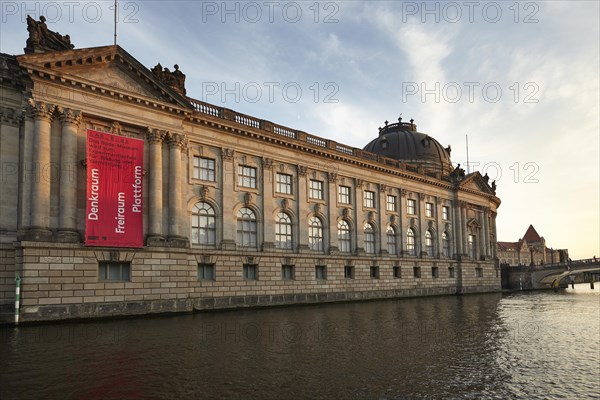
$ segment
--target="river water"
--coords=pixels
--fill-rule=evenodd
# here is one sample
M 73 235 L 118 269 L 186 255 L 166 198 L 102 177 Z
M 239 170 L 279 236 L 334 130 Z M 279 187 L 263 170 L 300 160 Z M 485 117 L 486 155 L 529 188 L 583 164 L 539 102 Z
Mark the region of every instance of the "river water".
M 189 399 L 201 398 L 312 399 L 600 399 L 600 297 L 597 283 L 595 293 L 585 284 L 558 293 L 540 292 L 454 296 L 191 314 L 171 316 L 0 328 L 0 399 Z

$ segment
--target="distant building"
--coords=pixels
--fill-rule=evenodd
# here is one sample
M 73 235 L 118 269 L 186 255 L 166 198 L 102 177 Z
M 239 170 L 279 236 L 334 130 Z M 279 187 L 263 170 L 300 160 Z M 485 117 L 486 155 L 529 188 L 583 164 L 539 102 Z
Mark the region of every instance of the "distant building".
M 518 266 L 537 265 L 550 264 L 568 261 L 568 250 L 564 249 L 560 250 L 547 247 L 545 239 L 538 234 L 534 227 L 530 225 L 523 237 L 516 242 L 507 242 L 497 241 L 497 253 L 501 265 Z
M 14 301 L 15 273 L 22 277 L 21 316 L 26 320 L 89 317 L 207 309 L 494 291 L 501 289 L 496 253 L 496 214 L 501 200 L 495 195 L 495 184 L 478 172 L 469 173 L 451 164 L 450 149 L 418 130 L 413 121 L 388 123 L 373 132 L 374 140 L 360 149 L 187 97 L 184 76 L 176 65 L 173 72 L 159 64 L 150 70 L 119 46 L 73 49 L 69 37 L 50 32 L 42 21 L 28 20 L 30 36 L 23 56 L 0 55 L 0 154 L 3 178 L 0 201 L 0 301 L 6 305 Z

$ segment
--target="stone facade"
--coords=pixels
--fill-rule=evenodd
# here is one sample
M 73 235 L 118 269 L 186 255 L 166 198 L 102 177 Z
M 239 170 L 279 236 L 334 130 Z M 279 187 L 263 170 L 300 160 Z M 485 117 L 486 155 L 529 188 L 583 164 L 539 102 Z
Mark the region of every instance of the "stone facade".
M 538 234 L 534 227 L 531 224 L 523 236 L 516 242 L 497 242 L 497 253 L 500 264 L 506 266 L 522 266 L 552 264 L 567 262 L 569 258 L 567 249 L 555 249 L 547 247 L 545 239 Z
M 27 321 L 240 307 L 491 291 L 500 290 L 500 278 L 496 260 L 496 210 L 500 203 L 490 184 L 477 172 L 456 179 L 438 169 L 434 174 L 414 164 L 409 164 L 189 98 L 181 88 L 171 88 L 117 45 L 98 48 L 52 51 L 15 56 L 0 55 L 2 131 L 0 152 L 4 192 L 0 204 L 0 301 L 7 306 L 14 300 L 14 274 L 22 276 L 22 319 Z M 92 129 L 145 140 L 144 213 L 145 246 L 141 249 L 88 247 L 84 244 L 86 195 L 86 129 Z M 110 275 L 117 266 L 123 274 L 118 280 Z

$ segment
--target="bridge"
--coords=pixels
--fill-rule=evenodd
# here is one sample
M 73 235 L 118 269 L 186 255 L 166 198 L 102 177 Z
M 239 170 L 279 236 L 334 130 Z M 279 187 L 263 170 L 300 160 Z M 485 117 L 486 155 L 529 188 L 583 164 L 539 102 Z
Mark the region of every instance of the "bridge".
M 502 280 L 503 288 L 526 290 L 539 289 L 547 289 L 561 287 L 565 287 L 571 281 L 570 277 L 580 275 L 586 272 L 592 273 L 592 280 L 595 274 L 600 276 L 600 261 L 596 257 L 589 259 L 585 259 L 559 263 L 533 266 L 507 267 L 502 267 Z M 600 280 L 596 277 L 596 281 Z

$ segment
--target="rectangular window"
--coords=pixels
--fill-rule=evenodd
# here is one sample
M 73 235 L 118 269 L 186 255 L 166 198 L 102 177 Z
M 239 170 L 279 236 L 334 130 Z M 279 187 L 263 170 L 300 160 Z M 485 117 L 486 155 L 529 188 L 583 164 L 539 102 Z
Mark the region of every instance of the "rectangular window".
M 322 181 L 314 180 L 310 180 L 310 198 L 319 200 L 323 200 L 324 198 L 323 187 L 323 183 Z
M 413 199 L 407 199 L 407 214 L 415 215 L 416 204 L 416 201 Z
M 101 261 L 99 264 L 99 271 L 98 273 L 99 281 L 130 281 L 131 279 L 130 275 L 131 263 L 129 262 L 124 262 Z
M 397 208 L 396 207 L 396 196 L 391 195 L 387 195 L 386 198 L 386 210 L 390 212 L 396 212 Z
M 193 178 L 203 180 L 215 182 L 215 160 L 198 156 L 194 156 L 193 161 Z
M 375 208 L 375 193 L 371 191 L 364 191 L 363 198 L 363 206 L 366 208 Z
M 282 265 L 282 279 L 285 280 L 294 280 L 295 278 L 294 269 L 294 265 L 284 265 L 286 264 Z
M 438 267 L 432 267 L 431 271 L 432 277 L 433 278 L 438 278 L 439 276 L 439 271 Z
M 414 278 L 421 278 L 421 268 L 419 267 L 413 267 L 413 274 Z
M 478 268 L 475 269 L 475 274 L 477 278 L 482 278 L 483 276 L 483 268 L 478 267 Z
M 401 278 L 401 267 L 399 266 L 394 266 L 393 269 L 393 277 L 396 278 Z
M 198 279 L 201 280 L 215 280 L 215 265 L 213 264 L 201 263 L 199 264 L 198 265 Z
M 455 276 L 455 271 L 454 267 L 449 267 L 448 270 L 448 277 L 450 278 L 454 278 Z
M 256 168 L 247 166 L 239 165 L 238 168 L 238 185 L 242 187 L 252 188 L 256 188 Z
M 449 207 L 447 206 L 442 206 L 442 219 L 445 220 L 450 220 L 449 215 Z
M 315 268 L 315 276 L 317 280 L 325 280 L 327 279 L 327 275 L 326 266 L 321 265 L 317 265 Z
M 426 217 L 432 217 L 434 216 L 433 207 L 433 203 L 426 202 L 428 203 L 425 204 L 425 213 Z
M 276 192 L 279 193 L 288 194 L 292 194 L 292 176 L 287 174 L 277 173 L 276 180 Z
M 373 266 L 371 267 L 370 268 L 370 277 L 373 279 L 379 279 L 379 267 L 377 266 Z
M 338 202 L 342 204 L 350 204 L 350 187 L 344 186 L 339 186 L 338 189 Z
M 247 280 L 257 280 L 258 278 L 258 266 L 255 264 L 244 264 L 243 267 L 243 278 Z
M 345 266 L 344 269 L 344 278 L 349 279 L 354 279 L 354 267 L 352 266 Z

